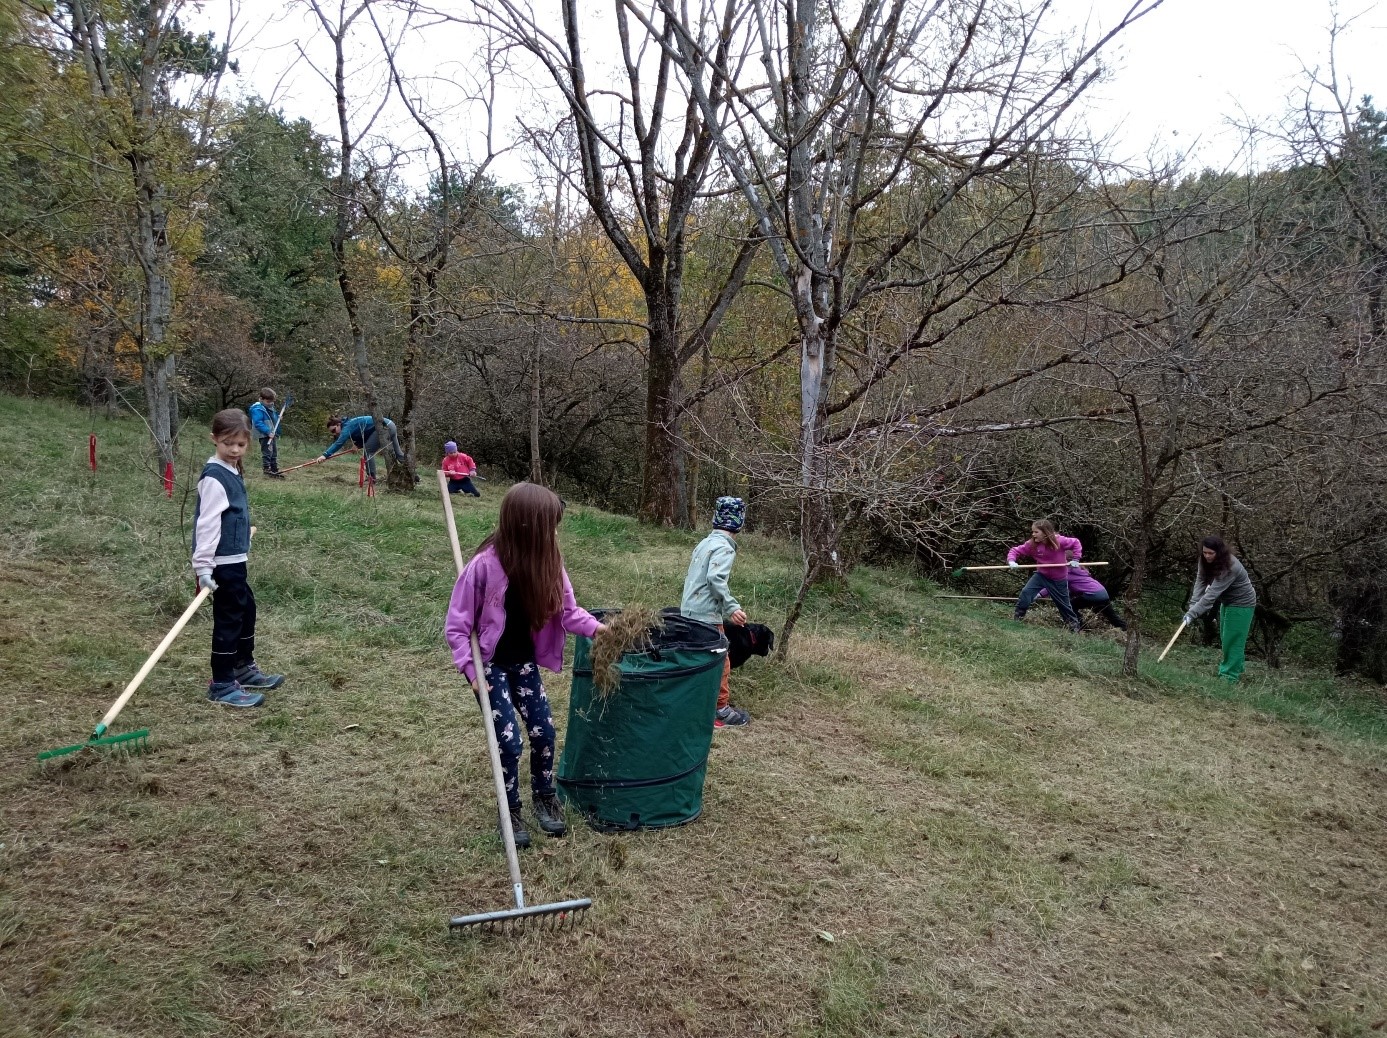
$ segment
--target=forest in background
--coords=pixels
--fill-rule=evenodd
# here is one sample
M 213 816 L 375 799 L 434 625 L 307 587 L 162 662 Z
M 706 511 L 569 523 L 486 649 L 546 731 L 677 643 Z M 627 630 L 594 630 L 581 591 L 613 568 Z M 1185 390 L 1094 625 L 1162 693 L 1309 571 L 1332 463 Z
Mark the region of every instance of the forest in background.
M 480 0 L 444 10 L 389 0 L 299 0 L 326 42 L 324 132 L 236 89 L 236 56 L 221 36 L 196 30 L 186 0 L 0 0 L 0 384 L 13 393 L 62 395 L 100 411 L 138 411 L 150 425 L 150 479 L 215 409 L 247 405 L 266 383 L 293 394 L 287 430 L 322 442 L 328 413 L 388 415 L 399 424 L 408 457 L 388 478 L 404 494 L 451 437 L 483 464 L 664 525 L 696 526 L 719 492 L 746 495 L 753 527 L 799 539 L 805 565 L 781 644 L 785 647 L 807 590 L 868 558 L 912 559 L 926 573 L 996 559 L 1043 514 L 1113 564 L 1104 577 L 1135 618 L 1126 663 L 1135 673 L 1147 592 L 1189 582 L 1199 535 L 1224 532 L 1258 585 L 1258 646 L 1273 664 L 1298 626 L 1332 634 L 1336 669 L 1387 681 L 1387 452 L 1383 451 L 1387 257 L 1387 123 L 1370 98 L 1347 97 L 1332 74 L 1306 79 L 1303 102 L 1276 125 L 1247 128 L 1281 159 L 1253 173 L 1116 166 L 1068 118 L 1103 71 L 1103 51 L 1160 4 L 1139 1 L 1104 35 L 1083 40 L 1058 33 L 1047 5 L 1025 2 L 613 0 L 615 38 L 598 49 L 576 0 L 539 11 L 507 0 Z M 443 22 L 466 22 L 480 40 L 468 89 L 486 140 L 460 161 L 456 124 L 429 108 L 398 43 Z M 491 120 L 518 67 L 543 84 L 556 101 L 516 128 Z M 427 143 L 413 153 L 385 134 L 373 116 L 389 100 Z M 519 150 L 535 172 L 522 183 L 499 172 Z M 378 76 L 362 76 L 352 62 L 372 47 Z

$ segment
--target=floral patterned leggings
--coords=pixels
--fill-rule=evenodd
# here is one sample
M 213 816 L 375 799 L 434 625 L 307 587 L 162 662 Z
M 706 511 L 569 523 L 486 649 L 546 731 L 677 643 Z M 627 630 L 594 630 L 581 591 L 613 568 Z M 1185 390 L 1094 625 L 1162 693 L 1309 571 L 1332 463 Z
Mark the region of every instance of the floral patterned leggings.
M 492 713 L 505 780 L 508 799 L 512 807 L 519 806 L 518 767 L 523 748 L 520 726 L 522 721 L 530 742 L 531 787 L 534 795 L 543 796 L 554 794 L 554 755 L 556 736 L 549 705 L 537 664 L 529 663 L 505 666 L 485 665 L 485 675 L 489 687 Z

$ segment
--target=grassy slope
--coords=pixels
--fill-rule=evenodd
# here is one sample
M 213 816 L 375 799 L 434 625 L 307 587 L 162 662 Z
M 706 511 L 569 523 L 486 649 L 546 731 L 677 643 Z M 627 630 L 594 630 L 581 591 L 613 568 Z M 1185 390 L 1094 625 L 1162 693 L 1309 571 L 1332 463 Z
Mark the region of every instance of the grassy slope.
M 264 710 L 236 714 L 203 702 L 209 615 L 198 617 L 134 700 L 117 727 L 151 726 L 157 750 L 143 759 L 49 775 L 30 764 L 36 750 L 81 739 L 186 602 L 190 590 L 179 507 L 158 495 L 138 422 L 98 423 L 104 465 L 95 478 L 85 470 L 86 417 L 73 409 L 0 397 L 0 500 L 6 559 L 0 599 L 0 1035 L 895 1035 L 1365 1035 L 1387 1016 L 1387 733 L 1382 705 L 1365 692 L 1306 675 L 1268 675 L 1258 663 L 1233 694 L 1218 687 L 1209 650 L 1181 647 L 1133 688 L 1119 680 L 1120 648 L 1106 637 L 1069 638 L 1042 624 L 1011 625 L 1004 609 L 931 601 L 929 584 L 899 572 L 867 571 L 813 600 L 790 668 L 754 661 L 736 675 L 736 699 L 755 715 L 751 729 L 716 736 L 703 820 L 674 832 L 543 841 L 521 860 L 532 901 L 589 895 L 598 902 L 582 933 L 547 942 L 449 938 L 444 917 L 508 904 L 476 711 L 440 640 L 451 563 L 435 496 L 361 498 L 348 460 L 252 487 L 262 663 L 292 676 Z M 564 522 L 567 563 L 584 603 L 675 602 L 692 538 L 579 507 Z M 734 581 L 752 615 L 774 623 L 792 589 L 798 563 L 784 544 L 746 537 Z M 475 543 L 493 522 L 499 487 L 458 505 L 463 544 Z M 550 683 L 562 733 L 568 681 Z

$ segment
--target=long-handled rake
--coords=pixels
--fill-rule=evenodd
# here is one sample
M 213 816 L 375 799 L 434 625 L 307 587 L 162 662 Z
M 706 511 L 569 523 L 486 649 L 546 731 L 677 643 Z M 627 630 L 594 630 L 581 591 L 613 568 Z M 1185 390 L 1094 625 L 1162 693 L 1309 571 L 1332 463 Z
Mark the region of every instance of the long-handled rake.
M 90 749 L 114 754 L 143 752 L 148 746 L 149 730 L 145 729 L 114 735 L 106 735 L 111 725 L 146 677 L 212 591 L 204 587 L 199 592 L 94 729 L 92 734 L 86 742 L 46 751 L 38 755 L 38 761 L 46 761 Z
M 1011 569 L 1010 563 L 1000 565 L 986 565 L 961 567 L 953 570 L 950 576 L 957 578 L 968 572 Z M 1057 569 L 1064 568 L 1065 563 L 1052 563 L 1050 564 L 1019 564 L 1014 568 L 1023 569 Z M 1080 564 L 1085 567 L 1102 566 L 1110 565 L 1108 562 L 1100 561 L 1091 562 L 1084 561 Z
M 577 920 L 593 905 L 591 899 L 585 898 L 547 904 L 526 906 L 499 749 L 490 706 L 490 696 L 476 630 L 471 633 L 471 650 L 479 692 L 479 701 L 489 752 L 502 834 L 515 902 L 514 908 L 450 918 L 450 929 L 469 929 L 492 933 L 521 933 L 533 919 L 543 929 L 575 928 Z M 445 472 L 437 470 L 451 545 L 459 577 L 464 567 Z

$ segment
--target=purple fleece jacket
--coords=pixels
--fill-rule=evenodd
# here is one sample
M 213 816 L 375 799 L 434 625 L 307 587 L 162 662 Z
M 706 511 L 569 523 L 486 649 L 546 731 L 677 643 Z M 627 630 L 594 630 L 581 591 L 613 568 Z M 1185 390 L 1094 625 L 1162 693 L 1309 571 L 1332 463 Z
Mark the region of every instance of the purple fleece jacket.
M 508 578 L 493 547 L 489 547 L 473 557 L 455 584 L 445 624 L 445 631 L 457 668 L 472 682 L 476 679 L 470 646 L 470 633 L 476 628 L 483 661 L 491 659 L 505 626 L 505 596 L 508 585 Z M 533 634 L 536 663 L 553 672 L 561 671 L 565 632 L 593 637 L 600 622 L 577 604 L 568 575 L 565 570 L 562 575 L 562 604 L 559 611 Z
M 1061 575 L 1061 570 L 1055 567 L 1067 567 L 1066 553 L 1071 553 L 1075 560 L 1081 559 L 1083 550 L 1081 542 L 1076 538 L 1057 535 L 1058 548 L 1052 548 L 1043 543 L 1037 544 L 1030 539 L 1010 549 L 1007 555 L 1007 562 L 1012 562 L 1024 557 L 1030 557 L 1037 564 L 1044 567 L 1036 571 L 1047 577 L 1058 579 Z
M 1071 595 L 1098 595 L 1107 597 L 1108 593 L 1105 587 L 1090 574 L 1085 568 L 1067 568 L 1067 582 Z M 1048 590 L 1042 588 L 1038 597 L 1048 598 Z

